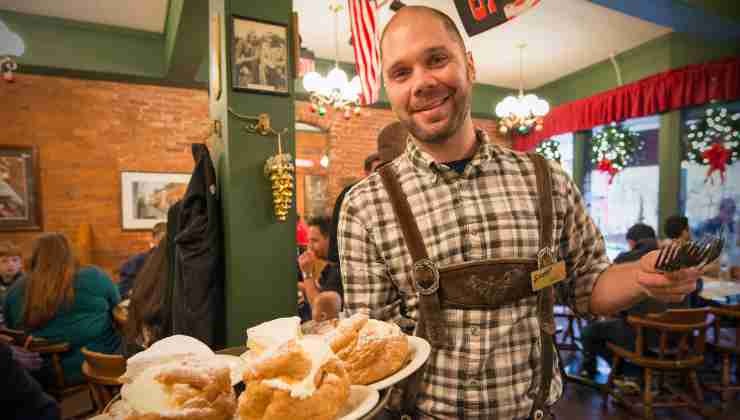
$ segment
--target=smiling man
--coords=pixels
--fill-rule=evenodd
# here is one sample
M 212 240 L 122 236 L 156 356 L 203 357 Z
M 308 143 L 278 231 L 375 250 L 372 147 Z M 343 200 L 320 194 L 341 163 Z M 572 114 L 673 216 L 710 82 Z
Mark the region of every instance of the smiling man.
M 677 301 L 696 288 L 697 270 L 689 269 L 667 276 L 652 272 L 650 261 L 610 267 L 602 236 L 587 214 L 577 187 L 557 164 L 491 144 L 486 133 L 475 128 L 469 111 L 476 68 L 454 23 L 444 14 L 431 8 L 406 6 L 393 16 L 380 39 L 385 87 L 393 110 L 411 135 L 405 153 L 356 185 L 348 194 L 342 206 L 338 236 L 342 276 L 345 287 L 345 307 L 350 312 L 364 312 L 382 320 L 397 321 L 406 315 L 417 322 L 416 333 L 432 343 L 432 352 L 424 371 L 406 383 L 401 411 L 415 419 L 548 419 L 550 408 L 562 394 L 562 383 L 554 354 L 552 306 L 555 296 L 581 315 L 614 313 L 650 296 L 666 301 Z

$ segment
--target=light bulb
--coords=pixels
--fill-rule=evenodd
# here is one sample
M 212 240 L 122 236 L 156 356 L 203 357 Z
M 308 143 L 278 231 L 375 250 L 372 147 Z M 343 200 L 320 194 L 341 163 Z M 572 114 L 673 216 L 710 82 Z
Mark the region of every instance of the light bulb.
M 305 90 L 309 92 L 313 92 L 317 90 L 320 85 L 323 78 L 319 73 L 315 72 L 310 72 L 305 74 L 303 78 L 303 86 Z
M 346 73 L 338 67 L 336 67 L 330 71 L 327 76 L 327 80 L 331 89 L 341 90 L 348 82 L 348 79 Z
M 327 168 L 329 165 L 329 158 L 327 154 L 324 154 L 320 160 L 320 164 L 323 168 Z

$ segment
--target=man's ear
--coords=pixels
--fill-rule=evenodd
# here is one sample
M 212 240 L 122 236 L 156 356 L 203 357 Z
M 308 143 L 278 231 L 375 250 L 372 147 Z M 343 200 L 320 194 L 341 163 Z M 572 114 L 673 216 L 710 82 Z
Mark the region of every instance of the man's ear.
M 473 56 L 471 51 L 467 51 L 466 54 L 467 69 L 468 75 L 469 80 L 474 81 L 476 80 L 476 75 L 475 64 Z

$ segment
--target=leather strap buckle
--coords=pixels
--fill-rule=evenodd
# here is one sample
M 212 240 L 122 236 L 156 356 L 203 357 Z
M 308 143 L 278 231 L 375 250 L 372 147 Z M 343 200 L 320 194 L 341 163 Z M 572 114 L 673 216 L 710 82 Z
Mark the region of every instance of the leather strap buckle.
M 414 283 L 414 286 L 419 294 L 426 296 L 433 295 L 438 291 L 440 284 L 440 274 L 437 266 L 429 257 L 415 262 L 413 266 L 412 278 Z

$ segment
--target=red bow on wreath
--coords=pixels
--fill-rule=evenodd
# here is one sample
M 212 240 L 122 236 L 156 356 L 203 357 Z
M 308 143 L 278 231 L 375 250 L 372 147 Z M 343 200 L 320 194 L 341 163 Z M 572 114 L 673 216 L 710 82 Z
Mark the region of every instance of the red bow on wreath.
M 713 144 L 710 148 L 706 150 L 702 153 L 702 157 L 708 161 L 709 168 L 706 175 L 705 183 L 709 180 L 711 176 L 715 171 L 719 171 L 722 185 L 725 181 L 726 164 L 730 156 L 730 151 L 721 143 L 718 142 Z
M 608 173 L 609 177 L 608 184 L 611 185 L 614 177 L 620 170 L 614 166 L 611 160 L 605 158 L 600 161 L 597 166 L 597 170 Z

